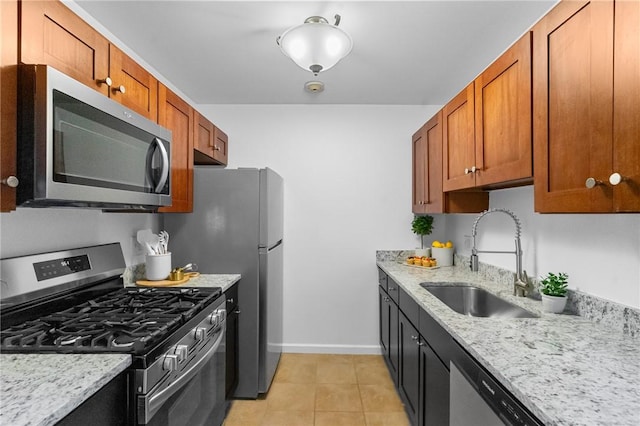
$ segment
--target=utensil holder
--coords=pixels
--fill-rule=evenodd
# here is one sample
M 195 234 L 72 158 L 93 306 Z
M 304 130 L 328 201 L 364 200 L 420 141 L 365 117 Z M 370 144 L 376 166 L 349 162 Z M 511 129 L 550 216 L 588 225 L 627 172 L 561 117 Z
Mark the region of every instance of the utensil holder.
M 146 275 L 147 280 L 155 281 L 166 280 L 169 275 L 171 271 L 171 253 L 166 253 L 168 254 L 152 255 L 149 254 L 145 255 Z

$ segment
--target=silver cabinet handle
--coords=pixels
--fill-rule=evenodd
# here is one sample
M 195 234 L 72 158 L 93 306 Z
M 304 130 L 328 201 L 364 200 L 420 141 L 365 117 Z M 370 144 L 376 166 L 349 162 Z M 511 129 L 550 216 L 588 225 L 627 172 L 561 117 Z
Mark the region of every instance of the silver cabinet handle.
M 586 179 L 585 184 L 586 188 L 591 189 L 595 187 L 596 186 L 605 184 L 603 182 L 595 179 L 596 178 L 590 177 Z
M 234 298 L 229 298 L 228 300 L 227 298 L 227 303 L 232 304 L 234 303 Z
M 396 288 L 392 287 L 390 287 L 389 286 L 388 291 L 396 291 Z
M 15 188 L 19 185 L 19 179 L 15 176 L 11 175 L 4 179 L 2 179 L 1 183 L 8 186 L 8 187 Z
M 113 86 L 112 85 L 112 79 L 109 77 L 105 77 L 107 78 L 95 80 L 98 85 L 106 84 L 109 87 Z
M 112 89 L 112 90 L 114 93 L 119 92 L 123 94 L 127 93 L 126 92 L 126 90 L 125 86 L 121 85 L 120 85 Z
M 416 336 L 412 335 L 411 338 L 413 340 L 418 340 L 418 336 Z
M 418 341 L 415 343 L 419 346 L 424 346 L 425 344 L 424 342 Z
M 612 174 L 611 174 L 609 178 L 609 183 L 614 186 L 616 186 L 622 182 L 626 180 L 626 178 L 620 175 L 620 174 L 616 172 Z

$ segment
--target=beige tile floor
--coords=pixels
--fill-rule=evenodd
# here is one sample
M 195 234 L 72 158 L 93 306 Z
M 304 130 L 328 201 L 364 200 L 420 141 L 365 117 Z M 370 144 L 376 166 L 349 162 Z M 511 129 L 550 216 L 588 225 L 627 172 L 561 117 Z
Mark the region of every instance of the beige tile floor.
M 409 425 L 401 400 L 397 394 L 390 376 L 382 357 L 375 355 L 351 355 L 295 354 L 287 353 L 282 355 L 274 380 L 267 395 L 256 400 L 234 400 L 223 426 L 265 426 L 269 425 L 286 426 L 404 426 Z

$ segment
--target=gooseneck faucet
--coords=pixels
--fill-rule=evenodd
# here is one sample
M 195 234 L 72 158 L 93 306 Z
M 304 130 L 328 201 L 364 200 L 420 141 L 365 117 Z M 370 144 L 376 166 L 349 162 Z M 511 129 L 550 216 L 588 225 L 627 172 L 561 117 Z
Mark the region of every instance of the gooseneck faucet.
M 510 210 L 499 208 L 487 210 L 481 213 L 474 222 L 472 229 L 472 250 L 470 266 L 472 271 L 478 272 L 478 253 L 490 253 L 515 254 L 516 258 L 516 273 L 514 281 L 514 295 L 522 297 L 528 296 L 532 289 L 526 273 L 522 268 L 522 253 L 520 237 L 521 231 L 521 225 L 519 220 L 515 214 Z M 477 250 L 476 245 L 477 226 L 480 220 L 485 216 L 495 212 L 501 212 L 511 217 L 515 223 L 516 227 L 515 244 L 515 251 L 503 251 Z

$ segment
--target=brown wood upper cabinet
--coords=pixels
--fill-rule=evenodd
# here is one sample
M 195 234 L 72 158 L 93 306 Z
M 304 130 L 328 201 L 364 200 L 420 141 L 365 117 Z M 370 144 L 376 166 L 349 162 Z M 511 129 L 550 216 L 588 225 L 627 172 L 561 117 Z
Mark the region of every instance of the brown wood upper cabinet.
M 205 117 L 196 111 L 195 114 L 195 128 L 194 132 L 195 140 L 195 154 L 194 158 L 196 164 L 228 165 L 228 135 L 218 128 Z
M 171 159 L 172 206 L 160 208 L 158 212 L 178 212 L 187 213 L 193 211 L 193 179 L 194 147 L 194 110 L 189 104 L 160 83 L 158 93 L 158 123 L 172 132 Z
M 412 139 L 413 149 L 413 212 L 417 214 L 428 213 L 469 213 L 480 212 L 488 208 L 488 193 L 479 191 L 473 192 L 454 192 L 444 193 L 442 186 L 443 177 L 442 172 L 443 165 L 442 148 L 442 123 L 443 111 L 441 110 L 424 125 L 419 131 L 414 134 Z
M 2 0 L 0 4 L 0 139 L 0 211 L 4 212 L 14 210 L 16 202 L 16 186 L 17 166 L 16 162 L 17 134 L 17 75 L 18 53 L 18 0 Z
M 125 54 L 60 2 L 55 0 L 47 1 L 21 1 L 21 63 L 47 64 L 106 95 L 153 121 L 157 121 L 157 80 L 148 72 Z
M 640 95 L 640 1 L 572 1 L 560 3 L 534 26 L 534 51 L 533 78 L 534 98 L 535 210 L 541 212 L 640 212 Z
M 531 183 L 533 174 L 532 158 L 531 111 L 531 60 L 532 36 L 529 31 L 515 43 L 448 104 L 443 109 L 444 180 L 443 189 L 449 191 L 479 187 L 484 188 L 519 185 Z
M 21 31 L 20 44 L 21 48 L 20 59 L 22 63 L 33 64 L 47 64 L 106 95 L 110 91 L 106 81 L 109 76 L 109 41 L 66 7 L 60 1 L 21 1 Z
M 109 96 L 118 102 L 144 116 L 151 120 L 156 121 L 158 117 L 158 82 L 156 78 L 115 46 L 111 44 L 109 47 L 110 69 L 110 76 L 112 84 Z

